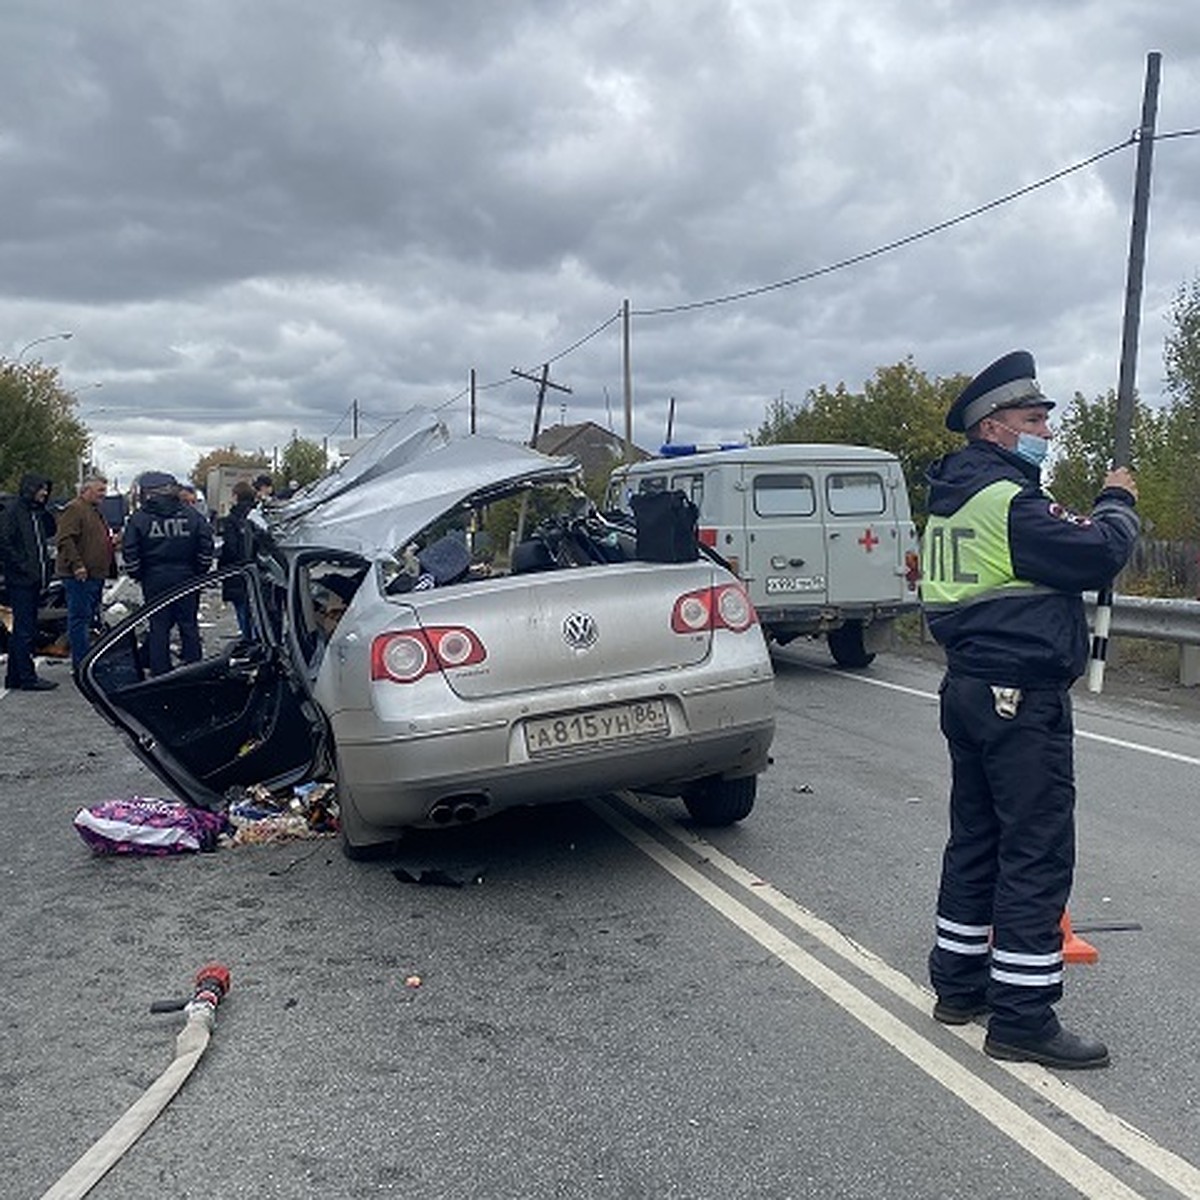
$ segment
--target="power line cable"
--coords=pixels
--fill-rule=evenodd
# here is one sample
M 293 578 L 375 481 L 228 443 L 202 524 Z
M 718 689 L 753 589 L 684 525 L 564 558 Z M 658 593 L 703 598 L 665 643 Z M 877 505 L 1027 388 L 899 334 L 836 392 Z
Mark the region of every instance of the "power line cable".
M 776 291 L 815 279 L 886 254 L 980 216 L 1084 169 L 1136 143 L 1139 139 L 1139 130 L 1135 128 L 1125 140 L 1032 183 L 958 215 L 872 249 L 785 279 L 716 297 L 673 305 L 630 310 L 630 317 L 654 317 L 718 306 Z M 622 316 L 622 310 L 618 310 L 591 331 L 555 354 L 541 361 L 553 363 L 572 353 L 607 329 Z M 1155 134 L 1155 141 L 1200 136 L 1200 128 Z M 476 385 L 476 392 L 510 385 L 514 380 L 509 376 Z M 434 411 L 441 411 L 465 397 L 470 390 L 464 388 L 451 397 L 432 406 Z
M 717 306 L 779 290 L 835 272 L 879 256 L 928 237 L 988 212 L 1085 168 L 1125 148 L 1137 140 L 1136 130 L 1128 139 L 1067 168 L 959 215 L 875 248 L 818 268 L 772 283 L 713 298 L 674 305 L 631 311 L 631 316 L 646 317 L 665 315 Z
M 621 318 L 623 310 L 619 309 L 589 333 L 558 353 L 544 360 L 547 363 L 552 363 L 564 357 L 582 346 L 605 330 L 615 322 Z

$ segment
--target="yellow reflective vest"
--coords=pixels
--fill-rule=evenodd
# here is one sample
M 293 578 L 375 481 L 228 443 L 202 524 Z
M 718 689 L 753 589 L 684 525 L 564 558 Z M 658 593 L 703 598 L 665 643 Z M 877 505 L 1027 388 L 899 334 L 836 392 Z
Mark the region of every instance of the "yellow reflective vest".
M 921 548 L 921 597 L 927 611 L 936 612 L 1000 596 L 1009 592 L 1039 590 L 1035 584 L 1015 577 L 1009 541 L 1009 509 L 1013 499 L 1022 488 L 1010 479 L 999 479 L 977 492 L 950 516 L 929 516 Z

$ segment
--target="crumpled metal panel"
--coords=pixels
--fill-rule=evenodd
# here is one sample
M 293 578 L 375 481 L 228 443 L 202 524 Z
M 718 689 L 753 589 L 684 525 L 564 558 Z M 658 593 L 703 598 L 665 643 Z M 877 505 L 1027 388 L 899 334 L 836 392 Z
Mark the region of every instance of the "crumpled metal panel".
M 375 437 L 339 469 L 270 511 L 267 518 L 274 541 L 286 547 L 319 547 L 353 552 L 371 560 L 396 554 L 427 526 L 476 494 L 527 480 L 550 480 L 570 477 L 579 467 L 573 458 L 552 458 L 519 444 L 478 435 L 453 438 L 436 414 L 416 408 Z

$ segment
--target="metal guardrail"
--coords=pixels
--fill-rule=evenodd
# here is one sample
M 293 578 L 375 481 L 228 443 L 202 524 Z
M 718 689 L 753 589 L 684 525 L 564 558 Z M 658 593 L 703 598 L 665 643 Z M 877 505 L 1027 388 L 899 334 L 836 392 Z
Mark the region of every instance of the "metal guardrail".
M 1115 594 L 1113 598 L 1111 633 L 1115 635 L 1173 642 L 1186 645 L 1200 645 L 1200 600 L 1140 597 Z M 1093 616 L 1096 604 L 1096 593 L 1086 593 L 1084 598 L 1090 620 Z
M 1115 594 L 1113 600 L 1110 635 L 1177 643 L 1180 647 L 1179 682 L 1185 686 L 1200 686 L 1200 600 L 1140 597 Z M 1096 593 L 1085 593 L 1084 599 L 1090 621 L 1093 617 L 1096 605 Z

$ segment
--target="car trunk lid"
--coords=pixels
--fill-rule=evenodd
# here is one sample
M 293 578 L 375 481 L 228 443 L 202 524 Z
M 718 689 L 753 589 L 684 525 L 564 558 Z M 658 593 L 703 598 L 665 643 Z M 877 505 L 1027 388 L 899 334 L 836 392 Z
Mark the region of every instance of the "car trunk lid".
M 687 667 L 703 661 L 709 653 L 712 630 L 670 634 L 673 609 L 680 596 L 713 586 L 717 569 L 705 562 L 666 565 L 631 562 L 503 578 L 484 586 L 478 583 L 424 593 L 415 607 L 420 624 L 426 629 L 441 626 L 465 626 L 477 635 L 486 649 L 486 658 L 478 664 L 443 671 L 454 693 L 467 700 L 640 673 L 656 668 L 666 671 Z

